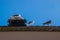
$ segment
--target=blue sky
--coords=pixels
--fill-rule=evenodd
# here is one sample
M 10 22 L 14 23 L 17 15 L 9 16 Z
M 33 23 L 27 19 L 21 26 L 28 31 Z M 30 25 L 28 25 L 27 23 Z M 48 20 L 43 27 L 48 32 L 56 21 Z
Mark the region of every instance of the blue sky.
M 60 0 L 0 0 L 0 24 L 1 26 L 4 25 L 2 26 L 7 25 L 8 22 L 7 21 L 10 17 L 11 16 L 17 13 L 17 14 L 21 14 L 22 16 L 23 17 L 27 19 L 27 23 L 28 22 L 31 20 L 35 20 L 35 21 L 34 25 L 40 25 L 38 26 L 42 25 L 42 23 L 46 22 L 44 21 L 52 20 L 52 24 L 50 25 L 55 26 L 59 26 L 60 24 Z

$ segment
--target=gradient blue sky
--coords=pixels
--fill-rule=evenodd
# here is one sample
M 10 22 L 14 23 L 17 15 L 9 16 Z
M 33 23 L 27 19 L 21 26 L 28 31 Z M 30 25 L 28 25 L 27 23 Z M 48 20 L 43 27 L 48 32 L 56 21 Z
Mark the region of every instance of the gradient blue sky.
M 51 19 L 52 20 L 52 24 L 50 25 L 55 26 L 55 25 L 58 26 L 60 25 L 60 0 L 0 0 L 0 25 L 2 26 L 3 25 L 7 25 L 7 21 L 9 17 L 10 19 L 10 15 L 11 16 L 17 13 L 17 14 L 21 14 L 22 16 L 23 17 L 27 19 L 27 23 L 28 22 L 31 20 L 35 20 L 34 26 L 35 25 L 42 25 L 42 23 L 46 21 Z

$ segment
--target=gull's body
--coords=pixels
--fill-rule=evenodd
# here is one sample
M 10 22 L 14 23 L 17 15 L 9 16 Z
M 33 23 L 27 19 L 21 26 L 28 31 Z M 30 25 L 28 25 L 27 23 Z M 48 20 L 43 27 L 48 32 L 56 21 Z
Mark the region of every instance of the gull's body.
M 34 22 L 34 20 L 33 20 L 29 22 L 28 25 L 29 26 L 33 26 Z
M 44 25 L 48 25 L 48 27 L 51 23 L 51 20 L 48 21 L 42 24 Z

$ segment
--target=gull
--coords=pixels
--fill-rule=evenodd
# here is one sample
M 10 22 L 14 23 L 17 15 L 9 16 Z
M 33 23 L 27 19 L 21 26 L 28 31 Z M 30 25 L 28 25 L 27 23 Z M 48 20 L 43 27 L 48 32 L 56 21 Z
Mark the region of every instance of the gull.
M 33 20 L 29 22 L 28 25 L 31 26 L 34 24 L 34 20 Z
M 48 21 L 42 24 L 44 25 L 48 25 L 48 27 L 51 23 L 51 20 Z

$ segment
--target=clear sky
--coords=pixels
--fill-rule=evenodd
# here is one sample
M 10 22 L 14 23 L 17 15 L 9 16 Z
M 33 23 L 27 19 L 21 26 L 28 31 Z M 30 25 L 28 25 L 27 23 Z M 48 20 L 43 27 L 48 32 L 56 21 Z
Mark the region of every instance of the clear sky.
M 52 24 L 50 25 L 56 26 L 54 25 L 59 26 L 60 24 L 60 0 L 0 0 L 0 25 L 2 26 L 3 25 L 7 25 L 8 21 L 7 23 L 8 18 L 10 18 L 10 16 L 11 16 L 17 13 L 17 14 L 21 14 L 22 16 L 23 17 L 27 19 L 27 23 L 28 22 L 31 20 L 35 20 L 34 26 L 35 25 L 42 25 L 42 23 L 46 22 L 44 21 L 52 20 Z

